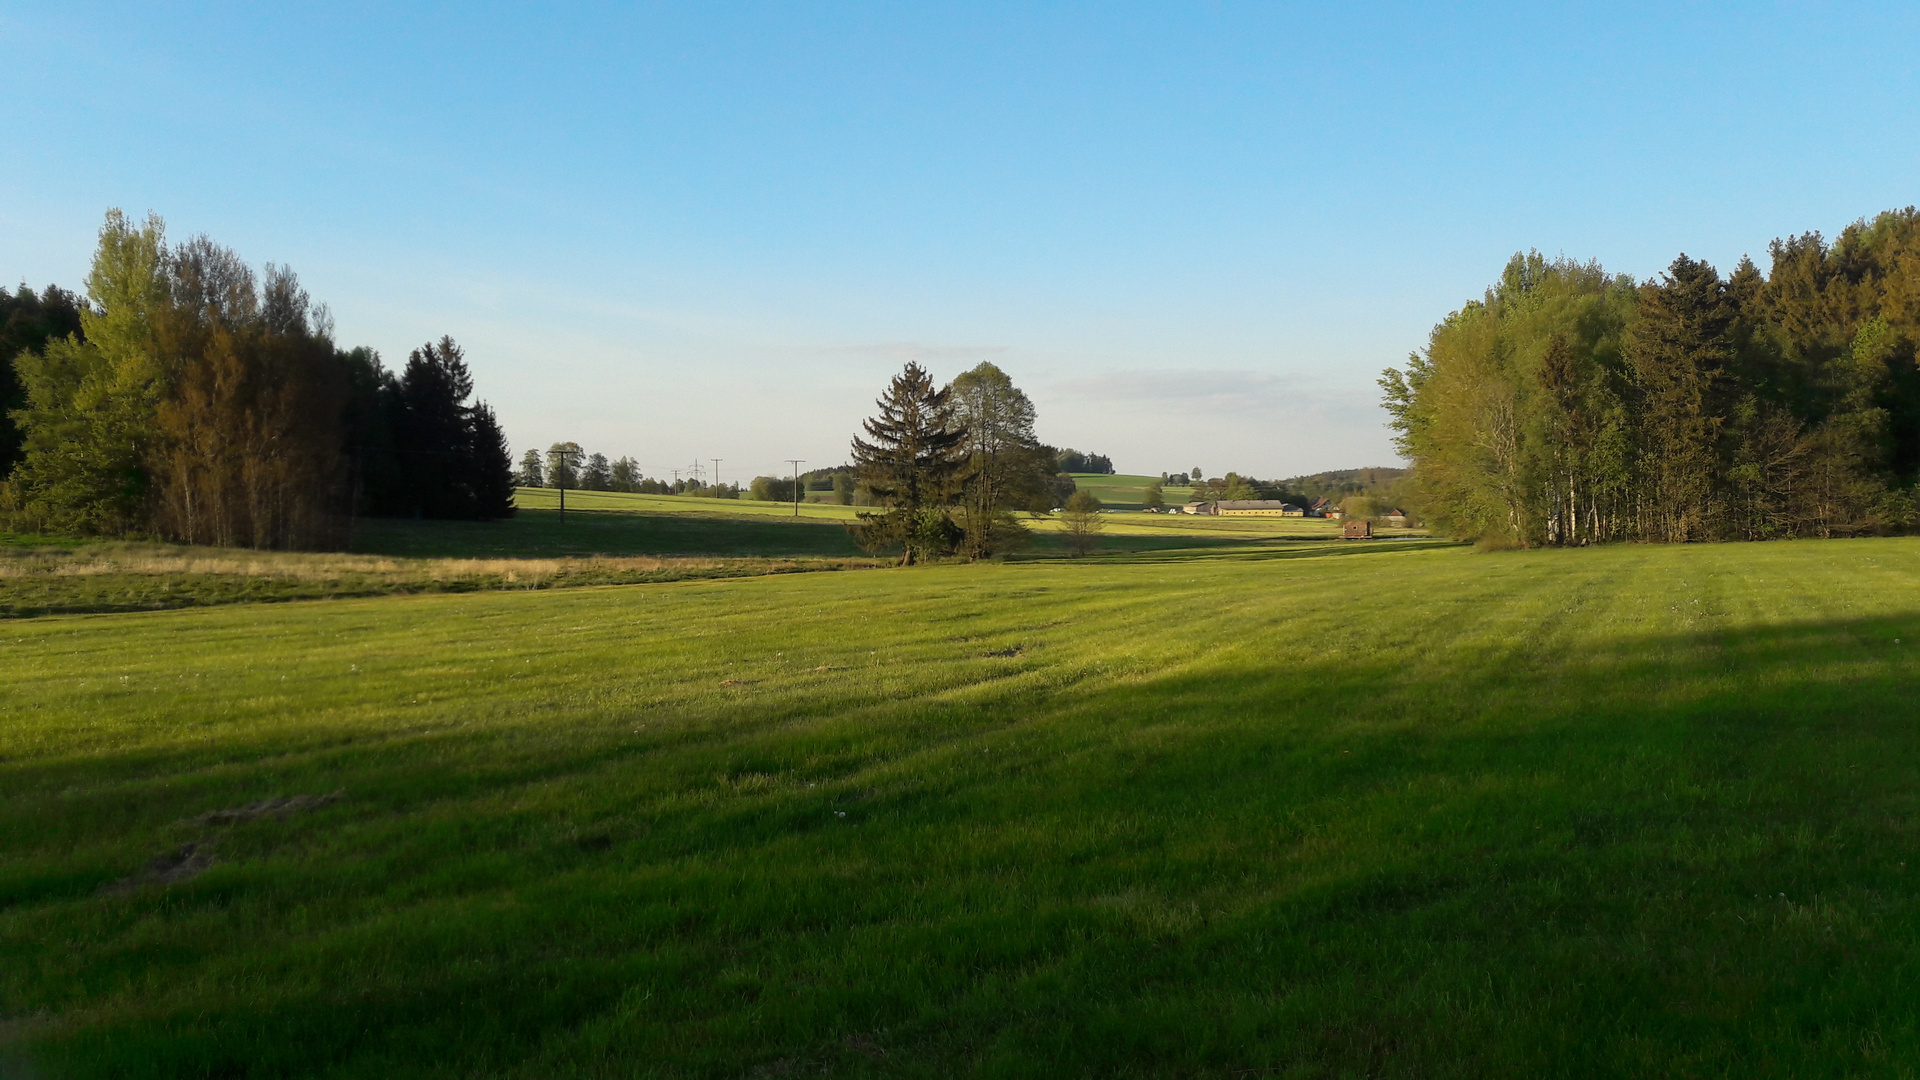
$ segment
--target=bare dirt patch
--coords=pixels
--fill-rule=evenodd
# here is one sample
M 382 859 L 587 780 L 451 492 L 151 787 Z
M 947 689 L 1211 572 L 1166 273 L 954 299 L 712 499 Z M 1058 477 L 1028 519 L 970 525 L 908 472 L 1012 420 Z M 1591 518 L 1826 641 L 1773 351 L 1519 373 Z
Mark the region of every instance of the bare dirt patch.
M 202 838 L 156 857 L 137 873 L 102 886 L 102 894 L 123 894 L 148 885 L 169 885 L 189 880 L 198 876 L 213 865 L 214 839 Z M 204 827 L 223 827 L 269 817 L 282 817 L 328 805 L 344 797 L 344 789 L 321 795 L 298 795 L 260 800 L 246 805 L 207 812 L 184 820 L 186 824 Z
M 147 885 L 168 885 L 194 878 L 212 865 L 212 843 L 208 841 L 189 842 L 175 851 L 158 856 L 139 872 L 105 886 L 101 891 L 108 894 L 126 893 Z
M 300 795 L 262 800 L 239 807 L 212 811 L 186 820 L 192 824 L 206 826 L 224 826 L 250 821 L 269 816 L 282 817 L 295 813 L 318 808 L 339 800 L 344 796 L 344 789 L 322 795 Z

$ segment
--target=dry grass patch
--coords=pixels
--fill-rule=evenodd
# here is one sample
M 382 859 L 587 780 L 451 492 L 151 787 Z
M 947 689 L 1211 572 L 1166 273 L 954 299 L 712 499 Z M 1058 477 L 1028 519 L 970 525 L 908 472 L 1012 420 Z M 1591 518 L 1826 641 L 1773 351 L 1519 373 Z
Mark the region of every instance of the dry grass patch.
M 405 593 L 544 588 L 651 582 L 864 568 L 883 564 L 884 560 L 813 557 L 596 556 L 541 558 L 409 558 L 378 555 L 209 549 L 156 543 L 116 542 L 62 546 L 0 547 L 0 617 L 23 617 L 47 614 L 147 610 L 237 602 L 312 599 Z

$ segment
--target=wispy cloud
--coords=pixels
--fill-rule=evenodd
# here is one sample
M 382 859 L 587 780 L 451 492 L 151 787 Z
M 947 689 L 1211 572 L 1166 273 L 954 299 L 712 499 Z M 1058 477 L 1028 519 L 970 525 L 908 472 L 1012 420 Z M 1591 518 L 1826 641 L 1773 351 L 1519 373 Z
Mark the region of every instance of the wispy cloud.
M 1372 386 L 1315 376 L 1242 370 L 1201 370 L 1151 369 L 1114 372 L 1086 378 L 1059 381 L 1051 386 L 1052 396 L 1115 406 L 1137 406 L 1157 411 L 1181 413 L 1210 412 L 1309 414 L 1322 416 L 1376 411 L 1378 394 Z
M 1002 345 L 943 345 L 914 342 L 882 342 L 821 347 L 815 351 L 824 354 L 881 358 L 899 361 L 926 361 L 964 360 L 1006 354 L 1010 347 Z

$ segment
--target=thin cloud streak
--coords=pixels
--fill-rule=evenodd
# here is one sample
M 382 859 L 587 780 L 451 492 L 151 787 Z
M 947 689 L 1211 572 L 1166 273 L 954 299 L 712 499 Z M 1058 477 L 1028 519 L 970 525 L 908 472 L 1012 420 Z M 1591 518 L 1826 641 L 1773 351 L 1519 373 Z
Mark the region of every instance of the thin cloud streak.
M 1336 376 L 1219 369 L 1138 369 L 1051 382 L 1036 388 L 1043 424 L 1058 442 L 1115 454 L 1122 471 L 1182 470 L 1201 460 L 1218 473 L 1230 469 L 1279 477 L 1323 470 L 1394 462 L 1377 393 L 1372 387 Z
M 877 358 L 899 361 L 960 361 L 1006 355 L 1011 347 L 1003 345 L 941 345 L 912 342 L 883 342 L 820 347 L 809 351 L 822 355 L 838 355 Z

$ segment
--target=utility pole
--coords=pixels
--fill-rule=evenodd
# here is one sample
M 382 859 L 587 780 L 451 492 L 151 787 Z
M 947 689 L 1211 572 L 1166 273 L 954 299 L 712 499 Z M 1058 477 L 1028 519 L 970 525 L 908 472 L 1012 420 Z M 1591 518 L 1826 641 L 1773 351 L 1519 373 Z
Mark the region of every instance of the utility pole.
M 720 462 L 724 459 L 712 459 L 714 467 L 712 477 L 712 486 L 718 488 L 720 481 Z
M 559 493 L 559 522 L 564 524 L 565 503 L 564 499 L 565 489 L 565 480 L 569 472 L 566 459 L 570 456 L 578 456 L 581 451 L 571 450 L 556 450 L 549 452 L 550 456 L 559 458 L 561 467 L 556 472 L 556 483 Z
M 792 467 L 793 473 L 794 507 L 794 516 L 797 521 L 801 496 L 798 482 L 797 465 L 807 459 L 783 459 L 788 461 Z

